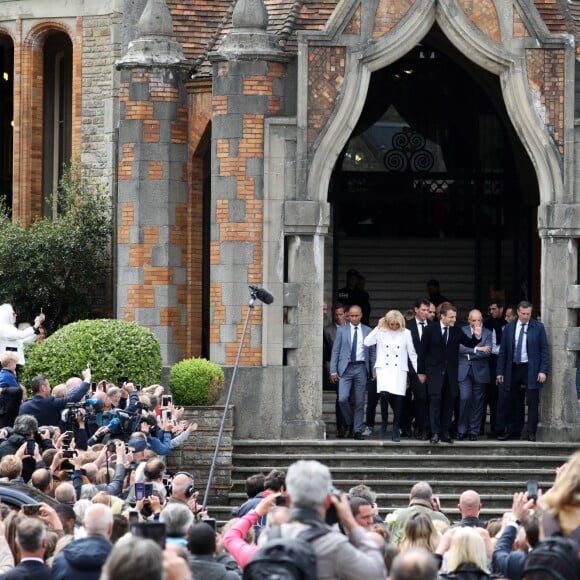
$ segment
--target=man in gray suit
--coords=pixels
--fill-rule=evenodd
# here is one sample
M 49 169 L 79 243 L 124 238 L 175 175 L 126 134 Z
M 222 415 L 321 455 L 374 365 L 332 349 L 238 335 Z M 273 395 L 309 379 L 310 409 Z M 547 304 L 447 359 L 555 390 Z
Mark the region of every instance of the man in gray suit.
M 492 342 L 492 334 L 490 330 L 483 327 L 481 341 L 474 347 L 467 347 L 462 344 L 459 345 L 458 379 L 459 385 L 459 399 L 458 439 L 463 440 L 467 438 L 471 441 L 476 441 L 480 430 L 485 396 L 485 385 L 490 382 L 490 375 L 489 358 L 491 354 Z M 469 325 L 462 327 L 463 334 L 471 338 L 474 334 L 474 329 L 476 322 L 481 327 L 483 320 L 480 310 L 473 310 L 469 312 L 468 321 Z
M 367 381 L 372 374 L 374 379 L 375 347 L 366 347 L 363 342 L 365 337 L 371 332 L 371 328 L 361 323 L 362 309 L 355 304 L 349 307 L 349 323 L 337 329 L 336 337 L 333 346 L 330 364 L 330 381 L 338 384 L 338 395 L 340 408 L 348 426 L 347 437 L 353 437 L 358 440 L 363 440 L 362 432 L 364 419 L 364 404 Z M 354 417 L 349 403 L 350 393 L 354 391 L 355 406 Z

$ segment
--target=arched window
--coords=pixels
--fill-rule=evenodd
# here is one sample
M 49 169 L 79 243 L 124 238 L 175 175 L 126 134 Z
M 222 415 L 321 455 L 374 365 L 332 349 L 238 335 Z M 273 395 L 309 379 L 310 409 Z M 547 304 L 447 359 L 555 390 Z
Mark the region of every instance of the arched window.
M 54 32 L 47 37 L 44 48 L 43 131 L 43 175 L 42 182 L 43 204 L 43 214 L 49 216 L 55 216 L 58 210 L 53 195 L 62 176 L 64 166 L 70 162 L 72 151 L 72 63 L 73 55 L 71 39 L 63 32 Z
M 14 47 L 10 36 L 0 35 L 0 201 L 4 202 L 10 210 L 12 206 L 13 182 L 13 124 L 14 102 L 13 90 L 14 86 Z

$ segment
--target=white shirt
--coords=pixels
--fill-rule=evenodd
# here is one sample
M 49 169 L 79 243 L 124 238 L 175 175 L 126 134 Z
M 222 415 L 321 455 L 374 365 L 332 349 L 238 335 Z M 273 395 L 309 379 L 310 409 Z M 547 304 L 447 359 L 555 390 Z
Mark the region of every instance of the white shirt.
M 423 332 L 427 325 L 427 322 L 425 321 L 420 320 L 416 318 L 415 318 L 417 326 L 419 337 L 421 340 Z
M 527 334 L 528 330 L 527 325 L 529 323 L 523 323 L 519 321 L 516 326 L 515 339 L 515 343 L 514 360 L 517 355 L 517 346 L 519 338 L 519 335 L 523 328 L 524 333 L 522 345 L 521 358 L 520 363 L 528 363 L 527 346 Z

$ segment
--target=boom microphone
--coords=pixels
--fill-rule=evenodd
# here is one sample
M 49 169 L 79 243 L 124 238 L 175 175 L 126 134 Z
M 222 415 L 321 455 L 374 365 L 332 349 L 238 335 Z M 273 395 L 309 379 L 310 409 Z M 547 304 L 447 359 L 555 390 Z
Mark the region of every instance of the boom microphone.
M 253 295 L 265 304 L 269 305 L 269 304 L 273 303 L 274 299 L 273 295 L 265 289 L 254 285 L 250 285 L 249 287 Z

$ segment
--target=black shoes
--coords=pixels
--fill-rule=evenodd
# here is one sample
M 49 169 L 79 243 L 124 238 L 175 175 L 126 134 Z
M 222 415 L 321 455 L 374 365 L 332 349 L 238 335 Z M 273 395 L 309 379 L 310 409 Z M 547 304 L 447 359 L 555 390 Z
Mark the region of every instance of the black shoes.
M 528 434 L 527 439 L 528 441 L 532 442 L 536 442 L 536 436 L 533 434 Z
M 345 438 L 349 439 L 354 437 L 355 433 L 354 434 L 353 426 L 349 426 L 346 431 L 345 436 Z
M 465 434 L 458 434 L 457 439 L 459 441 L 463 441 L 468 438 L 467 437 Z
M 337 427 L 337 431 L 336 438 L 341 439 L 345 438 L 346 431 L 346 427 L 342 425 L 340 425 Z
M 439 436 L 436 434 L 431 437 L 430 442 L 432 444 L 438 444 L 439 442 Z
M 441 441 L 449 444 L 453 444 L 454 442 L 450 435 L 445 435 L 440 438 Z
M 478 436 L 476 435 L 469 435 L 469 441 L 478 441 Z
M 497 440 L 501 441 L 514 440 L 519 440 L 521 436 L 511 433 L 508 432 L 498 436 Z
M 428 433 L 424 432 L 418 432 L 416 435 L 416 439 L 421 441 L 425 441 L 429 439 Z
M 354 435 L 354 439 L 357 440 L 365 440 L 365 436 L 364 438 L 361 432 L 355 432 Z

